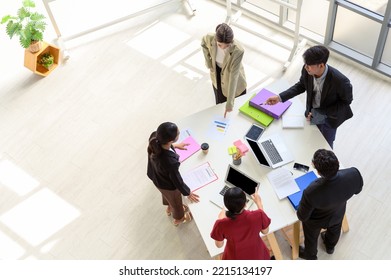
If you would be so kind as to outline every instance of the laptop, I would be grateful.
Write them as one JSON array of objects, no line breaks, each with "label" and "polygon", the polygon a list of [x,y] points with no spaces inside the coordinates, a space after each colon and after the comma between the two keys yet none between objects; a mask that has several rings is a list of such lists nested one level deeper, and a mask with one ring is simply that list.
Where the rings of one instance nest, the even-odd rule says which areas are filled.
[{"label": "laptop", "polygon": [[256,141],[246,138],[246,140],[258,162],[262,165],[271,168],[276,168],[286,164],[294,160],[294,157],[285,144],[282,137],[278,134],[274,134],[274,135],[263,137],[260,140]]},{"label": "laptop", "polygon": [[[261,124],[266,127],[270,125],[270,124],[274,119],[273,117],[265,113],[254,107],[250,106],[249,102],[251,101],[249,100],[247,100],[239,109],[240,112],[255,120]],[[253,95],[250,99],[254,97],[256,95]]]},{"label": "laptop", "polygon": [[255,193],[256,189],[259,185],[259,182],[251,178],[247,175],[230,164],[229,163],[227,170],[225,178],[225,186],[213,193],[210,199],[211,202],[220,208],[224,208],[224,202],[223,198],[226,191],[230,188],[234,187],[238,187],[243,190],[246,195],[247,201],[245,209],[249,209],[254,202],[251,198],[251,195]]}]

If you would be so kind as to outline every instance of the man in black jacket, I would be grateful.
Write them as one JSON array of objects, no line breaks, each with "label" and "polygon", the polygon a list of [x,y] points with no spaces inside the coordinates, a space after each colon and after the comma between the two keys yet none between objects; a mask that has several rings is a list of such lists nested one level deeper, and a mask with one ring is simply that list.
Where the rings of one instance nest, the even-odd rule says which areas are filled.
[{"label": "man in black jacket", "polygon": [[317,125],[322,134],[332,149],[336,134],[337,128],[346,120],[352,117],[353,115],[350,105],[353,99],[352,90],[352,86],[348,78],[336,69],[328,65],[329,51],[326,47],[318,45],[310,48],[305,51],[303,55],[304,61],[304,65],[301,72],[300,80],[293,86],[276,96],[270,97],[265,103],[269,105],[275,104],[279,102],[283,102],[306,91],[307,92],[305,117],[313,123]]},{"label": "man in black jacket", "polygon": [[343,218],[345,214],[347,201],[354,195],[361,192],[363,185],[363,179],[359,171],[353,167],[339,170],[339,161],[333,152],[325,149],[320,149],[315,152],[312,162],[314,167],[321,177],[312,182],[304,191],[297,212],[298,219],[302,221],[304,236],[304,243],[305,247],[300,247],[299,253],[299,257],[305,259],[317,259],[317,246],[319,234],[322,228],[327,230],[321,234],[327,253],[332,254],[340,236]]}]

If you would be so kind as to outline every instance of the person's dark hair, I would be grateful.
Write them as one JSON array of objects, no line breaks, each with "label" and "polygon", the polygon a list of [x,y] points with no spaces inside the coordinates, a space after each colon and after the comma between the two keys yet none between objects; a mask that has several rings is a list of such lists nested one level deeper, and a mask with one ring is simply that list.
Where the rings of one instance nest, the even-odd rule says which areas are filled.
[{"label": "person's dark hair", "polygon": [[160,124],[156,131],[151,134],[149,138],[149,144],[147,149],[148,155],[151,155],[155,156],[160,154],[162,150],[161,144],[162,145],[169,143],[167,142],[173,141],[177,137],[178,129],[177,125],[171,122],[165,122],[161,124]]},{"label": "person's dark hair", "polygon": [[325,64],[327,63],[329,56],[329,50],[325,47],[320,45],[316,45],[316,46],[311,47],[305,51],[303,55],[304,63],[308,65],[315,65],[324,63]]},{"label": "person's dark hair", "polygon": [[244,207],[246,203],[246,196],[244,192],[239,188],[237,187],[232,187],[234,188],[229,188],[224,195],[224,204],[228,211],[226,211],[226,216],[231,219],[235,219],[236,215],[240,214],[241,211]]},{"label": "person's dark hair", "polygon": [[331,151],[323,149],[319,149],[314,153],[313,160],[312,160],[315,168],[321,176],[326,178],[330,178],[334,177],[337,173],[339,169],[339,162],[335,154]]},{"label": "person's dark hair", "polygon": [[222,24],[217,25],[216,30],[216,38],[217,42],[222,43],[228,44],[232,43],[234,38],[234,34],[232,28],[228,25],[226,23],[222,23]]}]

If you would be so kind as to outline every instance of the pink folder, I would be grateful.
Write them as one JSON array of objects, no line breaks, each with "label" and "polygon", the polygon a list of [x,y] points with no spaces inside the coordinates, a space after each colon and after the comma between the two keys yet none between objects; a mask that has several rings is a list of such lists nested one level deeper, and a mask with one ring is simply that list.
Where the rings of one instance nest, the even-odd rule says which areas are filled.
[{"label": "pink folder", "polygon": [[195,153],[201,149],[201,147],[195,140],[192,136],[189,136],[182,141],[182,142],[190,145],[186,146],[186,150],[181,150],[177,148],[175,150],[176,152],[179,156],[179,161],[182,162]]},{"label": "pink folder", "polygon": [[288,100],[284,102],[280,102],[274,105],[265,105],[263,104],[269,97],[277,95],[273,93],[266,89],[262,89],[259,93],[251,99],[249,103],[250,105],[251,106],[256,108],[271,116],[276,119],[279,119],[283,113],[287,110],[292,103],[292,102]]}]

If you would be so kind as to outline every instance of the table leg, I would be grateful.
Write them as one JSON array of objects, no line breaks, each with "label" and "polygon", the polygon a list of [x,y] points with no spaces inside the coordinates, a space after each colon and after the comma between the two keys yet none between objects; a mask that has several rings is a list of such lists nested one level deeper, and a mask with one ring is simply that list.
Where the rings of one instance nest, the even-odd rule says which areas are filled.
[{"label": "table leg", "polygon": [[274,233],[271,233],[266,236],[270,245],[272,251],[274,255],[276,260],[281,260],[283,259],[281,251],[278,244],[275,236]]},{"label": "table leg", "polygon": [[292,258],[293,260],[297,259],[299,254],[300,236],[300,229],[301,223],[302,222],[298,221],[297,222],[293,224],[293,241],[291,245],[292,247]]},{"label": "table leg", "polygon": [[345,213],[342,223],[342,232],[345,233],[349,231],[349,226],[346,215]]}]

